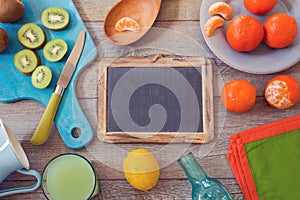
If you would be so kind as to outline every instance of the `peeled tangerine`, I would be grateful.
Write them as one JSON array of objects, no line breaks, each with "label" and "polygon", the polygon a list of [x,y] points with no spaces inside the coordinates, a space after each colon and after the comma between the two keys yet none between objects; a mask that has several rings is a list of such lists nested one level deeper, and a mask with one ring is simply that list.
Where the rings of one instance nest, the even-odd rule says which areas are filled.
[{"label": "peeled tangerine", "polygon": [[300,86],[297,80],[294,78],[290,76],[286,75],[280,75],[278,76],[277,76],[272,79],[267,83],[264,95],[269,105],[276,108],[281,109],[285,109],[290,107],[297,103],[300,98]]},{"label": "peeled tangerine", "polygon": [[217,2],[213,4],[209,7],[208,12],[211,15],[220,15],[226,20],[228,20],[232,18],[232,7],[228,4],[224,2]]},{"label": "peeled tangerine", "polygon": [[221,17],[219,16],[212,16],[206,23],[204,27],[204,31],[207,37],[208,35],[208,37],[212,36],[216,29],[224,25],[225,24],[225,20]]},{"label": "peeled tangerine", "polygon": [[124,17],[122,18],[116,23],[115,28],[116,31],[121,32],[128,30],[129,31],[138,31],[142,28],[141,27],[138,22],[133,19],[129,17]]}]

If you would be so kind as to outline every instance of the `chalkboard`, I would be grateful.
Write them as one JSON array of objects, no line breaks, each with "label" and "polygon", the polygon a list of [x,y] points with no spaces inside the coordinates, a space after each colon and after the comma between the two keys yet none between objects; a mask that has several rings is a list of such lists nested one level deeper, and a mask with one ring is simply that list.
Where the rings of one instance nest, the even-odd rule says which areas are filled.
[{"label": "chalkboard", "polygon": [[185,142],[194,143],[202,143],[210,141],[213,137],[213,109],[212,64],[210,60],[206,58],[186,58],[169,56],[160,58],[154,62],[153,57],[144,57],[140,58],[136,57],[120,58],[106,63],[99,67],[98,102],[98,137],[101,141],[117,143],[144,142],[153,143]]}]

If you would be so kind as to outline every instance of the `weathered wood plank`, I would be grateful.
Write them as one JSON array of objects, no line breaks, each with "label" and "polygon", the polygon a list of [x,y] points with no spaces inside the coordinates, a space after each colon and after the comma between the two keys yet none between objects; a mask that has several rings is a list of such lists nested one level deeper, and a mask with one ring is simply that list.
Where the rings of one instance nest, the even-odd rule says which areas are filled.
[{"label": "weathered wood plank", "polygon": [[[223,139],[228,139],[228,135],[238,132],[260,125],[299,114],[300,106],[300,101],[294,106],[285,110],[281,110],[273,108],[268,105],[263,97],[258,97],[254,106],[249,112],[241,114],[237,114],[226,111],[220,101],[219,97],[215,97],[214,102],[216,119],[215,126],[218,134],[222,133],[216,139],[224,143]],[[43,106],[36,102],[27,100],[25,101],[20,101],[13,103],[0,103],[0,116],[11,130],[16,135],[18,139],[26,141],[30,139],[38,123],[39,119],[42,115],[44,110]],[[81,105],[95,131],[97,128],[97,99],[86,99],[84,98],[80,100]],[[22,124],[22,126],[16,126],[16,124]]]},{"label": "weathered wood plank", "polygon": [[[157,21],[187,20],[199,20],[199,13],[201,2],[201,0],[162,0],[162,3],[159,15],[158,14]],[[74,0],[74,4],[78,9],[80,14],[84,21],[104,21],[106,15],[113,5],[119,1],[117,0],[98,0],[94,1],[86,0]]]},{"label": "weathered wood plank", "polygon": [[[172,35],[172,40],[177,42],[175,43],[179,43],[176,33],[180,33],[200,44],[205,44],[204,39],[202,36],[200,29],[200,25],[199,22],[195,21],[159,21],[161,22],[157,22],[153,25],[154,29],[160,29],[173,30],[175,34]],[[110,44],[105,38],[103,28],[103,22],[86,22],[85,24],[91,35],[96,45],[103,45]],[[141,41],[145,40],[150,35],[148,32],[145,37],[140,40]],[[111,46],[107,45],[105,48],[110,47],[108,48],[112,48]],[[121,47],[119,48],[126,49],[126,45],[125,47]],[[205,50],[209,50],[207,46]],[[189,49],[188,44],[184,44],[188,47]],[[129,46],[135,46],[136,42],[135,44]],[[112,45],[116,47],[118,46]]]},{"label": "weathered wood plank", "polygon": [[[128,184],[126,180],[99,180],[100,185],[101,189],[101,193],[93,198],[94,200],[101,199],[139,199],[150,199],[176,200],[191,199],[191,193],[192,189],[190,183],[185,179],[181,180],[177,179],[172,181],[160,179],[157,184],[152,190],[143,192],[144,191],[139,191],[133,188]],[[220,180],[230,192],[235,200],[242,200],[243,196],[240,191],[239,187],[235,181],[231,179],[220,179]],[[41,188],[36,191],[31,193],[15,195],[1,198],[1,200],[18,199],[24,199],[25,196],[27,200],[28,199],[46,199],[43,194],[42,190]],[[19,186],[23,186],[33,184],[33,181],[6,181],[6,188]],[[2,188],[0,186],[0,191]]]},{"label": "weathered wood plank", "polygon": [[[218,64],[213,67],[214,85],[214,96],[220,96],[222,88],[223,88],[224,84],[232,80],[237,79],[245,79],[253,84],[257,91],[257,96],[262,97],[264,92],[265,86],[269,80],[277,75],[281,74],[285,74],[290,75],[300,81],[300,62],[294,66],[287,70],[275,74],[265,75],[259,75],[246,73],[232,68],[225,64]],[[97,98],[97,84],[98,86],[97,79],[97,73],[99,73],[98,68],[101,62],[100,58],[96,61],[84,71],[82,73],[79,78],[77,82],[77,94],[79,98]]]},{"label": "weathered wood plank", "polygon": [[[99,56],[94,63],[91,64],[82,74],[79,78],[77,83],[78,95],[79,97],[84,98],[97,97],[97,73],[101,60],[101,56],[108,56],[114,52],[113,55],[125,55],[141,45],[143,46],[143,40],[148,38],[147,34],[140,42],[130,48],[126,47],[118,47],[111,44],[106,40],[103,34],[102,23],[94,22],[86,24],[98,49]],[[215,82],[214,89],[214,96],[219,96],[224,84],[234,79],[245,79],[250,81],[254,85],[257,90],[257,96],[263,96],[264,88],[267,82],[273,77],[280,74],[287,74],[291,75],[300,81],[300,62],[287,70],[275,74],[265,75],[249,74],[232,68],[217,59],[215,68],[214,69],[214,78]],[[193,40],[196,45],[192,49],[190,43],[180,47],[187,53],[184,55],[189,55],[198,50],[197,49],[198,45],[202,46],[206,56],[216,58],[208,48],[203,39],[200,32],[199,23],[191,21],[181,22],[176,21],[172,22],[159,22],[154,25],[158,28],[162,28],[178,32]],[[173,34],[174,41],[178,41],[181,35]],[[136,52],[130,54],[141,56],[141,52],[138,48]],[[158,49],[152,53],[161,53],[159,49]],[[147,55],[147,51],[143,51],[143,55]],[[180,28],[183,26],[187,27],[184,29]]]},{"label": "weathered wood plank", "polygon": [[[225,155],[219,155],[217,156],[210,156],[202,159],[198,158],[197,159],[203,168],[209,176],[219,179],[232,179],[236,178],[233,175],[225,157]],[[61,151],[54,149],[52,155],[46,155],[50,152],[45,151],[44,155],[39,155],[36,153],[32,153],[28,151],[28,148],[25,149],[30,160],[31,168],[36,170],[42,173],[44,167],[51,158],[61,153],[68,152],[78,153],[88,158],[93,158],[95,155],[91,152],[82,151],[82,152],[65,151]],[[95,157],[92,161],[96,171],[97,175],[100,180],[116,180],[125,179],[123,172],[118,169],[115,169],[110,166],[103,164],[101,160],[95,160]],[[186,177],[182,170],[179,166],[175,161],[166,167],[162,168],[161,171],[160,179],[173,181],[171,180],[175,179],[185,179]],[[15,172],[10,175],[5,181],[23,181],[34,180],[34,178],[29,176],[23,176]],[[32,159],[34,155],[37,159],[41,159],[38,162]],[[120,169],[122,165],[122,160],[119,161]]]},{"label": "weathered wood plank", "polygon": [[[31,167],[41,172],[43,168],[50,159],[59,154],[67,152],[73,152],[81,154],[89,158],[94,162],[99,178],[104,180],[111,179],[122,179],[123,175],[121,171],[110,166],[111,163],[106,164],[107,160],[101,161],[103,155],[110,157],[110,155],[117,155],[119,150],[114,147],[125,150],[133,148],[139,148],[141,147],[152,150],[156,150],[162,147],[161,145],[145,145],[147,144],[138,145],[130,144],[132,145],[122,144],[109,146],[100,142],[96,139],[85,149],[77,151],[73,151],[65,147],[55,128],[46,144],[39,146],[34,146],[30,144],[31,133],[35,127],[33,124],[38,122],[32,113],[32,107],[39,104],[29,101],[19,102],[12,106],[2,106],[5,104],[0,103],[0,110],[8,114],[5,119],[9,124],[13,125],[18,121],[22,126],[18,127],[14,126],[10,127],[20,140],[28,156],[31,163]],[[234,178],[225,156],[229,143],[229,136],[233,134],[253,127],[298,114],[300,107],[299,103],[290,109],[285,111],[278,110],[267,106],[263,98],[259,97],[253,109],[243,115],[226,112],[224,126],[220,123],[216,130],[219,130],[218,134],[214,141],[208,147],[208,151],[200,145],[191,145],[188,151],[192,151],[197,157],[202,157],[204,153],[208,155],[204,158],[198,158],[199,161],[210,176],[218,178]],[[184,178],[185,176],[176,162],[169,165],[162,169],[161,177],[164,179]],[[113,165],[120,169],[123,157],[113,157],[114,162]],[[95,106],[97,100],[83,99],[82,102],[86,103],[88,108],[92,100]],[[12,180],[19,180],[20,176],[15,174],[8,178]],[[41,106],[35,110],[42,115],[43,107]],[[217,107],[222,107],[218,99]],[[23,111],[23,113],[17,113],[18,109]],[[86,111],[89,109],[83,106],[83,110]],[[90,113],[97,113],[95,111],[87,111]],[[26,123],[23,122],[26,117],[27,119]],[[96,128],[96,122],[92,126]],[[15,109],[14,113],[10,112]],[[24,177],[25,180],[29,177]]]}]

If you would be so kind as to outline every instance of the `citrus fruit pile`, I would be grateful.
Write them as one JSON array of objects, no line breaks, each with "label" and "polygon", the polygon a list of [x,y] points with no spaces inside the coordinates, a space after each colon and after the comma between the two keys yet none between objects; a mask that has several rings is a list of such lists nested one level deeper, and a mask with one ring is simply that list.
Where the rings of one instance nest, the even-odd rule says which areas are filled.
[{"label": "citrus fruit pile", "polygon": [[298,32],[298,28],[296,20],[292,16],[282,13],[277,14],[273,14],[267,19],[263,25],[255,18],[249,15],[238,16],[231,21],[228,26],[226,33],[226,37],[229,44],[234,50],[242,52],[248,52],[253,50],[264,40],[265,44],[272,48],[284,48],[292,44],[296,37]]},{"label": "citrus fruit pile", "polygon": [[[241,52],[250,52],[259,46],[263,42],[271,48],[284,48],[292,44],[296,37],[298,32],[298,27],[297,22],[294,17],[284,13],[275,13],[268,17],[264,24],[261,24],[261,22],[253,16],[247,14],[235,17],[229,24],[226,31],[226,38],[230,46],[235,50]],[[225,20],[230,20],[232,17],[232,7],[228,4],[224,2],[216,2],[209,7],[208,13],[213,16],[205,23],[204,32],[208,37],[212,36],[215,30],[225,24]],[[249,12],[255,15],[264,15],[270,12],[277,4],[279,0],[244,0],[244,6]]]},{"label": "citrus fruit pile", "polygon": [[[280,109],[286,109],[291,107],[299,101],[300,97],[300,85],[298,81],[294,78],[288,75],[280,75],[273,78],[267,83],[265,88],[264,95],[265,99],[269,105],[275,108]],[[254,86],[250,82],[246,80],[236,79],[225,84],[222,91],[221,96],[221,101],[226,109],[232,112],[239,113],[243,113],[248,111],[254,106],[256,99],[256,90]]]},{"label": "citrus fruit pile", "polygon": [[[248,52],[254,50],[263,40],[266,45],[272,48],[284,48],[292,44],[298,33],[298,28],[296,20],[291,16],[287,14],[283,13],[276,13],[267,18],[267,19],[262,26],[258,20],[254,23],[249,23],[249,20],[242,20],[245,18],[253,18],[252,21],[255,21],[255,18],[248,15],[240,16],[236,17],[229,25],[226,33],[226,37],[229,44],[232,48],[238,51],[244,52]],[[277,0],[265,0],[261,1],[255,0],[244,0],[244,5],[247,10],[252,13],[256,15],[264,15],[270,12],[277,4]],[[256,28],[257,32],[253,33]],[[254,42],[252,44],[249,40]]]},{"label": "citrus fruit pile", "polygon": [[124,160],[123,163],[123,169],[124,175],[130,185],[136,189],[144,191],[152,189],[157,183],[160,175],[160,168],[157,160],[153,154],[147,150],[145,149],[134,149],[129,152],[127,156]]}]

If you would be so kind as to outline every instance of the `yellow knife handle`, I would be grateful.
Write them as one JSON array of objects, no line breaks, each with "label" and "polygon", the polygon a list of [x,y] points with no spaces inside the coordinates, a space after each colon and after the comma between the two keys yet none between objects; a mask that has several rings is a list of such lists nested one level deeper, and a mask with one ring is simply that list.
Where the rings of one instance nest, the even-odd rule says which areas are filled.
[{"label": "yellow knife handle", "polygon": [[40,145],[46,142],[47,139],[50,133],[50,132],[55,115],[61,99],[63,97],[59,94],[55,93],[53,93],[49,101],[45,111],[39,124],[34,134],[31,139],[31,143],[35,145]]}]

